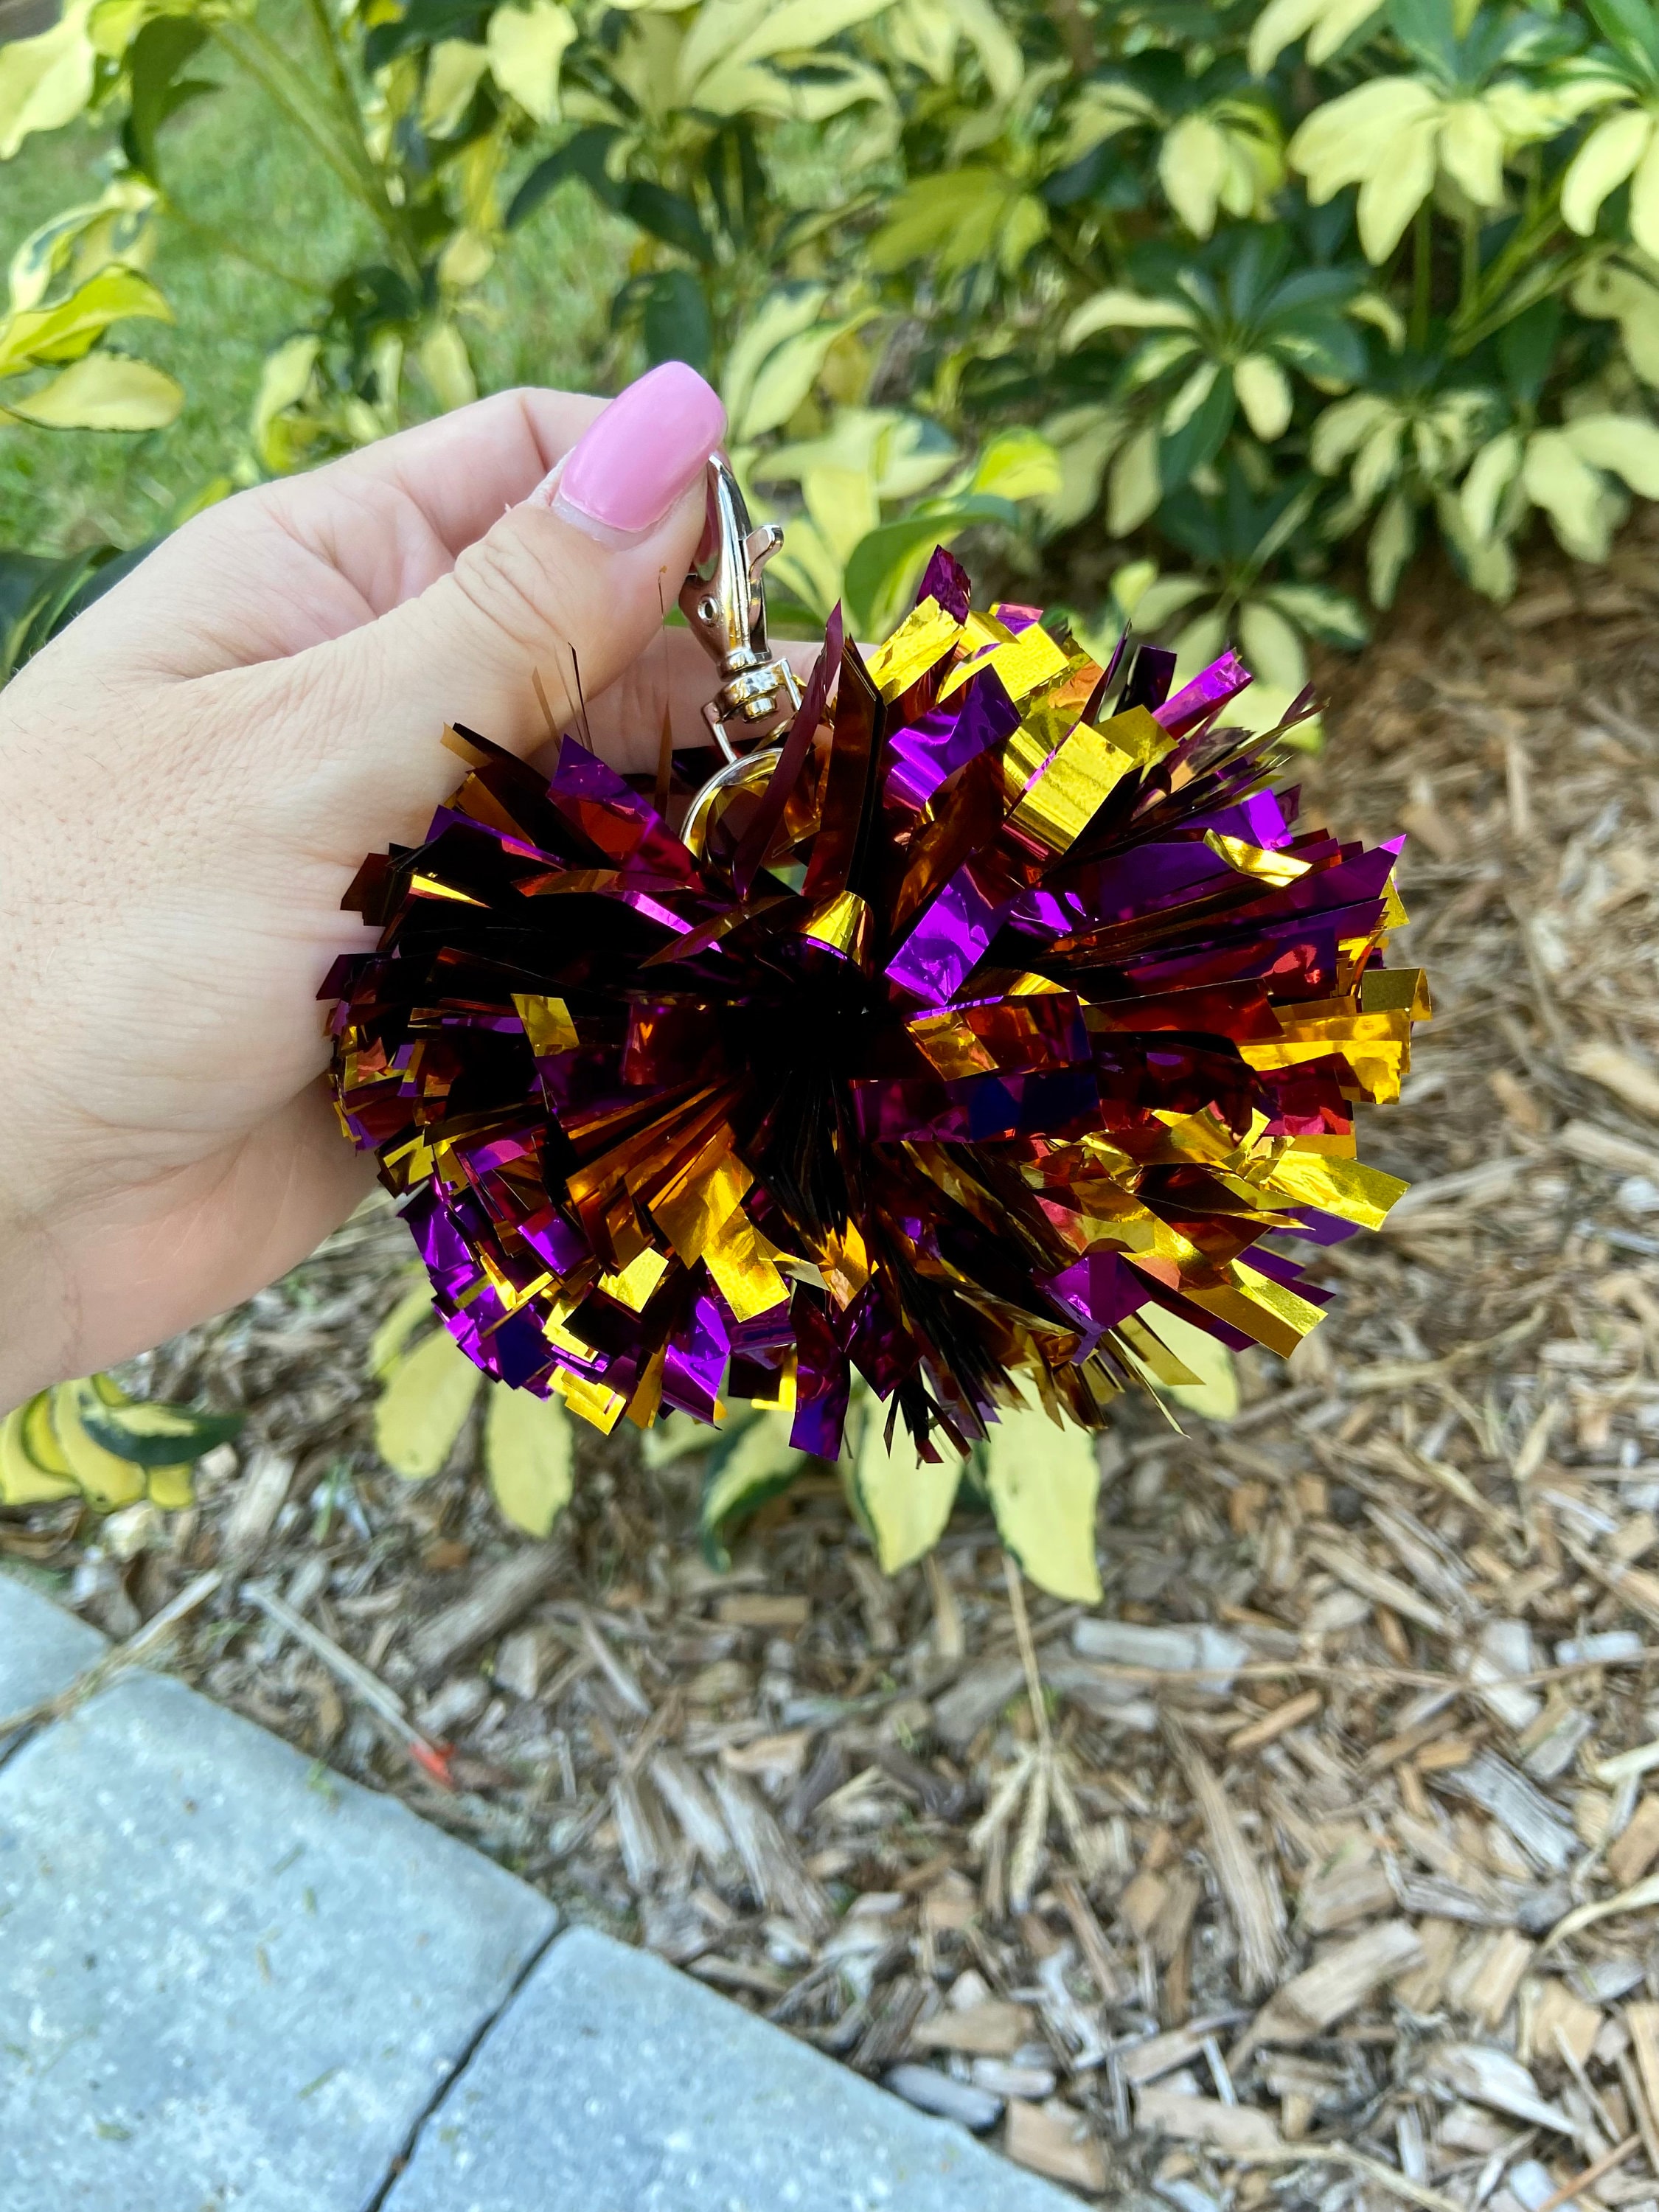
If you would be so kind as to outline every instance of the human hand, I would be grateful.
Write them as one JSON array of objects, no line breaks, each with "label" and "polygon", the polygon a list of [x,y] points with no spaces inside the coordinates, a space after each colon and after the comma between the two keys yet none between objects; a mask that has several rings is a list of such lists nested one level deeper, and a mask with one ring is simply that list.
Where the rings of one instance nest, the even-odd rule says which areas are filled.
[{"label": "human hand", "polygon": [[329,1057],[316,991],[335,956],[365,941],[339,900],[367,851],[418,839],[461,773],[441,732],[453,719],[526,756],[548,739],[531,673],[538,670],[559,726],[576,718],[574,657],[597,748],[624,770],[654,763],[665,700],[685,743],[714,685],[711,666],[688,631],[659,631],[696,547],[704,514],[704,464],[725,428],[717,396],[687,367],[666,364],[611,403],[536,390],[500,395],[312,473],[245,493],[192,520],[0,691],[0,1018],[8,1060],[0,1182],[0,1411],[48,1382],[116,1361],[248,1295],[310,1251],[364,1194],[374,1168],[344,1142],[319,1078]]}]

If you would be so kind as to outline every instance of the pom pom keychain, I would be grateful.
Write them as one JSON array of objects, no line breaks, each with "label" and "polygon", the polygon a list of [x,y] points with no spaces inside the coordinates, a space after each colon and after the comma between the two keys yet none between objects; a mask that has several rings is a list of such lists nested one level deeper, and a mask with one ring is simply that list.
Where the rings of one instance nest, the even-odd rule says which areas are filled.
[{"label": "pom pom keychain", "polygon": [[908,619],[866,659],[833,617],[805,695],[769,644],[760,568],[782,533],[751,528],[736,483],[711,462],[708,530],[680,605],[717,665],[707,720],[726,760],[691,799],[678,834],[656,804],[568,735],[550,780],[462,726],[447,733],[469,772],[420,845],[368,857],[344,902],[381,929],[378,950],[338,960],[319,995],[334,1000],[332,1085],[342,1124],[403,1205],[447,1329],[488,1375],[568,1405],[603,1430],[675,1409],[713,1423],[729,1396],[790,1410],[797,1448],[837,1455],[855,1371],[906,1425],[922,1460],[966,1452],[1004,1413],[1034,1406],[1093,1430],[1125,1387],[1194,1380],[1177,1350],[1194,1326],[1227,1346],[1293,1350],[1330,1295],[1301,1279],[1296,1251],[1378,1226],[1404,1185],[1355,1158],[1353,1105],[1395,1099],[1427,996],[1421,972],[1384,965],[1386,938],[1405,918],[1391,879],[1401,840],[1370,849],[1297,823],[1296,793],[1267,787],[1306,694],[1277,731],[1251,735],[1224,720],[1249,674],[1231,652],[1171,696],[1174,654],[1121,641],[1108,668],[1026,605],[975,611],[960,564],[936,550]]}]

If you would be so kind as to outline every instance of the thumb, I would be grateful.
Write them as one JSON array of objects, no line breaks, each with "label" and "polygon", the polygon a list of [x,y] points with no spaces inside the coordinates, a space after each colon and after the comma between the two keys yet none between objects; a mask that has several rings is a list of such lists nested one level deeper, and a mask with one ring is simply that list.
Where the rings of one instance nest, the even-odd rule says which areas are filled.
[{"label": "thumb", "polygon": [[549,733],[532,678],[538,674],[556,724],[562,729],[635,661],[657,635],[693,559],[704,524],[706,466],[726,426],[715,392],[688,365],[671,361],[637,380],[599,413],[544,482],[459,556],[451,572],[357,635],[374,656],[366,673],[370,714],[406,747],[410,736],[447,720],[464,721],[495,742],[523,753],[546,741]]}]

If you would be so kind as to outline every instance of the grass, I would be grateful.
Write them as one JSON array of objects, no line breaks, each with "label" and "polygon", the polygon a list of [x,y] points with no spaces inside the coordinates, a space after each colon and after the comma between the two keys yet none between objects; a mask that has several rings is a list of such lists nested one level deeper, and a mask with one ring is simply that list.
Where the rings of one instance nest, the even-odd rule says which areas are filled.
[{"label": "grass", "polygon": [[[177,325],[130,325],[120,343],[173,372],[187,392],[182,416],[168,430],[135,437],[0,426],[0,544],[58,553],[102,540],[131,546],[164,529],[216,477],[252,470],[246,427],[264,356],[286,336],[310,323],[337,276],[376,254],[373,228],[303,141],[222,56],[202,72],[219,77],[225,88],[190,107],[168,128],[167,179],[178,213],[164,219],[153,273],[176,309]],[[610,344],[606,303],[625,269],[627,233],[574,185],[566,185],[515,238],[481,290],[481,317],[467,331],[483,391],[523,381],[588,387],[599,380]],[[0,174],[0,249],[7,257],[44,220],[101,191],[110,148],[108,134],[84,124],[29,141]]]}]

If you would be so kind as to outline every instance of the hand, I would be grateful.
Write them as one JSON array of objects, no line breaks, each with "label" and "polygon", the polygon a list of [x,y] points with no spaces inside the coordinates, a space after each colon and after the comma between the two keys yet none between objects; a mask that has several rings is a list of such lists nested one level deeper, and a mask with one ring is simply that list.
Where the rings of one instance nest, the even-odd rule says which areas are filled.
[{"label": "hand", "polygon": [[195,518],[33,660],[0,696],[0,1026],[6,1050],[0,1169],[0,1412],[48,1382],[116,1361],[246,1296],[301,1259],[353,1208],[373,1174],[342,1137],[319,1077],[329,1057],[316,991],[334,956],[366,940],[339,901],[366,852],[418,839],[462,771],[440,738],[452,719],[527,756],[548,741],[531,673],[538,671],[558,725],[577,718],[576,663],[595,744],[624,770],[655,763],[665,700],[680,743],[692,742],[714,672],[689,632],[660,630],[697,544],[704,513],[704,465],[725,425],[717,397],[690,368],[668,363],[611,403],[534,390],[501,395],[301,477],[250,490]]}]

